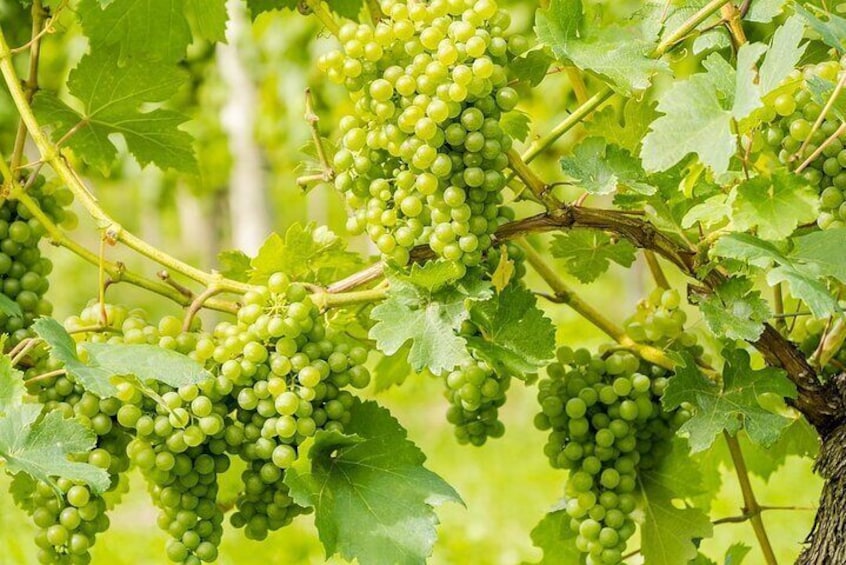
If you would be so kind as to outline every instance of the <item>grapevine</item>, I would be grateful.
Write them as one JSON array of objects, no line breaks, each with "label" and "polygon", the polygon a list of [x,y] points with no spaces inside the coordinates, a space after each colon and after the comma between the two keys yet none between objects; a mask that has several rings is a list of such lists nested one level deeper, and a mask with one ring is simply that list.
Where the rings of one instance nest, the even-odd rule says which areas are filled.
[{"label": "grapevine", "polygon": [[[166,560],[185,565],[334,559],[360,563],[494,562],[678,565],[714,562],[817,565],[846,562],[843,461],[846,430],[844,286],[846,282],[846,124],[843,15],[822,2],[607,3],[596,0],[551,0],[538,6],[492,0],[260,0],[169,3],[15,0],[0,10],[0,458],[11,521],[0,524],[0,551],[9,562],[76,565]],[[126,508],[149,505],[151,529],[134,525],[131,543],[120,547]],[[529,520],[538,524],[523,536],[499,535]],[[480,486],[495,492],[496,505],[477,505]],[[452,501],[467,507],[441,514],[439,506]],[[271,217],[280,230],[260,238]]]}]

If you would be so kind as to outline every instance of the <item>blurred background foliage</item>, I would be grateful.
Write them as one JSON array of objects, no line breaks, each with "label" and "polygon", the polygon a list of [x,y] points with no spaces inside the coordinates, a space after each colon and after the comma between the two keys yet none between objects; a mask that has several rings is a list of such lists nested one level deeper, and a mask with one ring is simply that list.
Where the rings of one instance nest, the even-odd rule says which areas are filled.
[{"label": "blurred background foliage", "polygon": [[[185,67],[192,77],[174,104],[193,119],[186,127],[195,137],[201,174],[193,178],[140,167],[129,157],[121,158],[106,177],[73,161],[105,209],[128,228],[164,250],[204,268],[215,268],[217,252],[231,248],[239,222],[251,223],[265,215],[270,229],[283,233],[291,224],[315,221],[343,234],[346,215],[340,198],[327,184],[305,192],[294,181],[308,165],[309,126],[304,118],[305,90],[311,88],[322,134],[334,141],[337,121],[351,106],[342,88],[329,83],[316,69],[315,59],[335,45],[316,20],[287,12],[268,12],[249,23],[228,47],[195,43]],[[409,429],[409,437],[429,455],[428,466],[456,488],[467,505],[440,507],[440,536],[431,564],[513,564],[536,561],[540,556],[530,540],[531,529],[562,495],[565,472],[551,469],[541,450],[546,437],[531,425],[536,408],[534,387],[514,385],[502,413],[507,435],[480,448],[458,446],[446,418],[441,383],[430,376],[409,378],[403,386],[375,395]],[[813,511],[821,483],[812,473],[810,460],[789,458],[785,466],[767,480],[752,478],[761,504],[797,509],[766,512],[764,519],[780,561],[793,562],[813,521]],[[112,528],[99,538],[93,552],[95,565],[144,565],[164,562],[165,535],[155,526],[156,511],[148,502],[142,478],[134,474],[131,492],[111,514]],[[239,531],[227,530],[218,562],[238,565],[320,563],[325,559],[310,516],[303,516],[264,542],[247,541]],[[255,172],[266,207],[238,217],[230,213],[229,199],[239,193],[230,180],[235,159],[225,126],[227,106],[246,92],[253,92],[255,121],[251,140],[261,159]],[[638,262],[630,272],[614,266],[607,276],[589,286],[568,281],[615,321],[622,322],[653,286],[644,263]],[[40,82],[45,89],[58,90],[87,47],[76,22],[72,2],[54,22],[55,32],[44,40]],[[58,320],[78,312],[96,295],[97,271],[62,249],[49,254],[56,264],[50,294]],[[0,563],[12,565],[35,563],[34,527],[6,493],[9,478],[0,474]],[[538,89],[522,91],[520,107],[533,118],[530,140],[564,117],[576,100],[565,73],[552,73]],[[608,340],[564,306],[547,304],[547,313],[558,326],[558,343],[593,348]],[[718,561],[730,544],[741,541],[753,547],[749,563],[762,562],[749,523],[726,523],[715,528],[715,537],[702,543],[704,552]],[[153,316],[178,313],[176,305],[118,283],[108,288],[108,301],[145,307]],[[29,15],[17,0],[0,0],[0,25],[13,44],[24,44],[29,38]],[[742,500],[735,476],[723,465],[722,490],[712,508],[715,519],[740,515]],[[561,178],[557,162],[586,132],[576,127],[533,165],[545,179]],[[0,147],[11,147],[17,115],[5,90],[0,89]],[[532,35],[535,2],[509,0],[513,31]],[[221,70],[221,49],[233,49],[245,72],[234,85]],[[639,7],[640,1],[595,1],[599,13],[614,19]],[[98,247],[97,230],[80,209],[80,226],[73,236],[93,250]],[[113,247],[107,257],[152,276],[156,267]],[[239,470],[234,465],[222,494],[234,498]],[[363,239],[351,240],[351,248],[369,255],[374,251]],[[25,56],[15,61],[21,74],[27,69]],[[518,203],[518,215],[535,211]],[[206,325],[213,323],[216,315],[206,315]]]}]

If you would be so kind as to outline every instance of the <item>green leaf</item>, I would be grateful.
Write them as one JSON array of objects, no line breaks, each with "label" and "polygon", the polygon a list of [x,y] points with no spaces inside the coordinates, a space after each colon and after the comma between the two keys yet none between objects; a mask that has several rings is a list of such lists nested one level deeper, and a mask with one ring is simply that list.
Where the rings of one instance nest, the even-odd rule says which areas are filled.
[{"label": "green leaf", "polygon": [[[814,10],[818,14],[816,15],[801,5],[797,2],[793,2],[792,6],[796,14],[804,18],[810,28],[819,34],[823,42],[843,53],[846,46],[846,19],[840,17],[813,6],[808,6],[809,10]],[[825,19],[819,19],[821,14]]]},{"label": "green leaf", "polygon": [[250,279],[251,261],[250,257],[240,250],[228,250],[218,253],[217,257],[218,261],[219,269],[218,269],[222,276],[242,282],[246,282]]},{"label": "green leaf", "polygon": [[587,191],[594,194],[608,194],[623,188],[629,188],[641,194],[653,194],[656,189],[645,183],[645,174],[638,161],[625,150],[613,145],[607,145],[605,139],[593,137],[581,142],[574,150],[572,156],[561,158],[560,163],[564,173],[575,180]]},{"label": "green leaf", "polygon": [[297,8],[297,0],[247,0],[247,5],[254,20],[259,14],[267,11],[287,9],[294,10]]},{"label": "green leaf", "polygon": [[555,342],[555,329],[551,322],[537,306],[534,294],[521,285],[513,283],[487,301],[473,303],[470,312],[470,320],[476,324],[481,333],[480,337],[475,336],[467,338],[469,345],[480,355],[508,373],[517,376],[534,373],[550,359],[554,356]]},{"label": "green leaf", "polygon": [[636,35],[637,27],[624,28],[612,27],[601,29],[586,24],[581,0],[552,0],[547,10],[538,10],[536,17],[536,31],[539,40],[550,47],[559,59],[571,62],[579,68],[594,72],[608,79],[616,90],[626,96],[631,96],[634,91],[642,91],[649,87],[654,74],[669,68],[665,61],[650,56],[656,45]]},{"label": "green leaf", "polygon": [[590,283],[608,270],[611,261],[627,268],[634,262],[636,249],[628,240],[623,239],[616,241],[612,241],[610,236],[602,231],[590,229],[579,229],[556,235],[551,246],[551,252],[554,257],[565,260],[566,270],[584,283]]},{"label": "green leaf", "polygon": [[644,168],[648,171],[661,171],[669,169],[691,153],[697,154],[701,162],[718,174],[724,173],[728,168],[730,159],[736,150],[736,142],[731,130],[731,112],[723,107],[718,93],[721,89],[719,85],[734,81],[733,74],[721,64],[722,58],[715,54],[707,58],[712,64],[710,72],[696,74],[684,81],[678,81],[659,99],[657,110],[664,115],[653,122],[649,134],[644,138],[641,153]]},{"label": "green leaf", "polygon": [[711,381],[698,370],[690,356],[686,355],[686,363],[677,366],[676,374],[670,379],[662,400],[666,409],[674,409],[686,401],[694,406],[693,417],[680,427],[679,433],[688,435],[692,452],[699,452],[709,447],[724,430],[734,436],[743,427],[753,442],[765,447],[773,445],[790,422],[788,418],[770,412],[760,404],[760,396],[767,393],[795,399],[796,389],[783,370],[768,367],[758,370],[751,368],[749,354],[741,349],[725,349],[722,354],[725,361],[722,384]]},{"label": "green leaf", "polygon": [[350,423],[344,427],[349,435],[319,430],[309,453],[311,471],[296,468],[287,470],[285,480],[296,503],[315,506],[315,523],[327,555],[339,554],[345,559],[363,563],[424,564],[435,543],[437,518],[432,507],[447,502],[461,502],[459,495],[439,477],[424,467],[425,456],[406,436],[406,432],[388,411],[371,401],[365,402],[356,401],[352,407]]},{"label": "green leaf", "polygon": [[379,360],[373,367],[371,372],[374,384],[374,392],[378,393],[389,389],[389,388],[403,384],[408,377],[415,374],[408,362],[409,350],[409,346],[405,345],[392,355],[382,355]]},{"label": "green leaf", "polygon": [[415,263],[411,267],[408,273],[398,272],[394,273],[397,277],[401,278],[406,282],[422,289],[429,293],[435,293],[454,284],[465,275],[466,269],[461,265],[453,261],[439,260],[434,261],[429,261],[424,264]]},{"label": "green leaf", "polygon": [[792,239],[794,247],[790,254],[791,259],[800,261],[811,267],[821,276],[831,276],[846,284],[846,281],[846,234],[846,228],[839,228],[814,232]]},{"label": "green leaf", "polygon": [[783,239],[791,235],[798,225],[814,221],[819,214],[819,198],[816,191],[802,176],[780,169],[770,177],[759,176],[743,182],[736,187],[732,207],[732,221],[738,230],[745,231],[757,228],[758,235],[763,239],[776,240]]},{"label": "green leaf", "polygon": [[[811,425],[803,417],[798,417],[789,424],[784,430],[776,443],[767,447],[760,446],[751,441],[745,432],[738,433],[738,439],[749,471],[766,481],[783,465],[789,456],[797,456],[809,459],[814,459],[818,453],[820,441],[819,436]],[[730,464],[730,457],[726,455],[726,464]]]},{"label": "green leaf", "polygon": [[398,277],[389,277],[391,287],[387,299],[372,309],[371,318],[377,323],[370,329],[369,336],[376,341],[378,349],[387,355],[393,355],[407,342],[411,342],[407,361],[416,372],[426,368],[436,374],[449,370],[469,359],[465,340],[457,334],[461,324],[468,316],[465,306],[465,296],[459,294],[451,297],[449,301],[442,301],[430,293]]},{"label": "green leaf", "polygon": [[786,20],[784,24],[777,28],[775,32],[766,56],[760,68],[760,79],[758,83],[762,97],[776,89],[793,70],[800,60],[805,50],[805,46],[799,45],[803,37],[805,26],[799,16],[792,16]]},{"label": "green leaf", "polygon": [[116,394],[117,389],[110,381],[113,374],[105,368],[87,365],[78,358],[76,350],[76,344],[71,337],[57,321],[51,318],[39,318],[32,326],[33,331],[49,345],[51,357],[63,363],[66,371],[71,376],[86,390],[102,398],[110,397]]},{"label": "green leaf", "polygon": [[500,119],[500,125],[503,131],[514,139],[523,142],[528,138],[530,131],[530,118],[528,114],[517,110],[513,110],[503,114]]},{"label": "green leaf", "polygon": [[728,202],[725,194],[721,193],[708,198],[703,202],[692,207],[682,219],[681,226],[686,229],[693,227],[696,223],[700,223],[703,227],[708,228],[723,224],[727,221],[731,214],[731,208]]},{"label": "green leaf", "polygon": [[5,354],[0,357],[0,415],[22,403],[26,391],[23,382],[23,375],[20,371],[13,369],[10,358]]},{"label": "green leaf", "polygon": [[187,18],[191,22],[195,35],[212,42],[226,42],[225,34],[227,19],[226,0],[186,0],[184,5]]},{"label": "green leaf", "polygon": [[543,552],[543,558],[534,565],[558,565],[563,564],[574,565],[585,564],[587,555],[578,550],[575,544],[577,533],[570,528],[571,518],[563,508],[548,513],[531,532],[531,538],[535,547],[540,548]]},{"label": "green leaf", "polygon": [[787,0],[756,0],[749,5],[749,9],[743,19],[753,22],[762,23],[769,23],[777,16],[782,13]]},{"label": "green leaf", "polygon": [[740,565],[751,550],[751,547],[741,542],[736,542],[730,546],[726,553],[724,560],[724,565]]},{"label": "green leaf", "polygon": [[23,314],[19,304],[4,294],[0,294],[0,313],[10,317],[17,317],[22,318]]},{"label": "green leaf", "polygon": [[322,284],[329,284],[359,269],[363,264],[360,256],[346,250],[346,242],[326,227],[310,223],[304,226],[295,222],[286,232],[284,238],[276,233],[269,235],[255,257],[251,261],[251,270],[250,282],[263,285],[273,273],[282,272],[290,276],[292,280]]},{"label": "green leaf", "polygon": [[686,565],[697,556],[697,540],[712,536],[713,527],[709,518],[701,509],[691,507],[682,501],[680,507],[673,501],[682,500],[701,491],[701,479],[697,467],[687,454],[684,443],[676,439],[671,452],[658,466],[639,472],[638,483],[642,497],[643,519],[641,530],[641,549],[645,562],[654,565]]},{"label": "green leaf", "polygon": [[[791,294],[806,303],[816,318],[823,318],[838,311],[837,303],[823,283],[818,278],[816,269],[793,261],[773,245],[749,234],[733,233],[722,237],[717,241],[712,250],[715,255],[742,261],[760,268],[767,268],[767,281],[770,287],[785,281],[789,286]],[[774,263],[779,264],[774,268],[768,268]]]},{"label": "green leaf", "polygon": [[117,391],[110,379],[115,376],[133,376],[143,381],[153,380],[177,387],[187,384],[198,384],[212,377],[199,364],[188,357],[177,352],[145,344],[111,344],[83,343],[82,346],[88,354],[88,363],[83,363],[77,355],[75,342],[57,321],[51,318],[40,318],[32,325],[33,329],[50,347],[52,357],[62,362],[68,374],[74,378],[85,389],[102,398],[113,396]]},{"label": "green leaf", "polygon": [[603,137],[608,140],[613,140],[614,144],[628,151],[632,155],[638,154],[643,138],[647,133],[651,124],[658,116],[655,102],[642,101],[633,98],[626,102],[623,111],[623,123],[619,121],[616,108],[610,104],[597,113],[593,117],[586,125],[586,129],[589,136]]},{"label": "green leaf", "polygon": [[699,306],[710,329],[716,335],[739,340],[756,341],[763,331],[765,322],[771,314],[768,304],[761,296],[760,292],[752,290],[753,284],[751,280],[741,277],[734,277],[723,282],[715,288],[715,292],[705,297],[701,302]]},{"label": "green leaf", "polygon": [[327,4],[331,10],[342,17],[357,21],[358,19],[364,4],[363,0],[327,0]]},{"label": "green leaf", "polygon": [[117,50],[102,49],[84,56],[70,75],[68,83],[69,93],[76,98],[75,109],[46,92],[39,92],[35,99],[35,110],[43,125],[51,125],[53,140],[58,140],[74,130],[65,144],[87,162],[107,173],[117,154],[116,148],[109,139],[109,135],[122,134],[129,150],[143,167],[152,162],[162,169],[170,168],[195,173],[196,167],[191,135],[177,127],[187,120],[184,116],[172,110],[158,108],[150,111],[140,111],[148,104],[162,102],[170,98],[185,81],[186,75],[175,66],[137,60],[129,61],[119,65]]},{"label": "green leaf", "polygon": [[81,345],[89,353],[89,365],[101,367],[113,376],[134,376],[143,382],[152,381],[160,382],[175,388],[191,384],[199,384],[211,378],[211,374],[198,363],[187,356],[175,351],[148,344],[126,344],[86,343]]},{"label": "green leaf", "polygon": [[[114,0],[102,9],[99,0],[80,0],[76,12],[80,19],[84,32],[88,36],[93,54],[113,53],[116,59],[139,57],[149,60],[159,60],[173,63],[185,57],[186,50],[191,41],[191,31],[184,14],[184,3],[176,0]],[[204,0],[203,5],[219,1]]]},{"label": "green leaf", "polygon": [[516,58],[509,65],[509,69],[516,79],[527,82],[533,86],[537,86],[543,81],[547,74],[548,70],[554,59],[543,49],[533,49]]},{"label": "green leaf", "polygon": [[[60,477],[83,482],[89,485],[97,492],[103,492],[108,488],[110,481],[107,471],[88,464],[69,461],[68,455],[88,452],[96,446],[96,434],[74,419],[65,420],[58,411],[49,412],[39,421],[43,406],[39,404],[23,404],[23,387],[20,372],[13,369],[7,355],[0,359],[0,456],[6,463],[7,470],[14,475],[23,472],[35,479],[54,484],[51,477]],[[18,485],[23,488],[25,484]]]}]

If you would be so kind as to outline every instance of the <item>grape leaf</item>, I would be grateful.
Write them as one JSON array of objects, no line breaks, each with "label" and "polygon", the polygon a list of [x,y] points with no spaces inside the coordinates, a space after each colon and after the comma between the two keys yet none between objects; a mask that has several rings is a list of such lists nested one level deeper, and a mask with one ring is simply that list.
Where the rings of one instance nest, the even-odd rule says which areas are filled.
[{"label": "grape leaf", "polygon": [[[797,15],[805,19],[810,28],[819,34],[823,42],[843,53],[846,48],[846,19],[830,13],[813,6],[807,6],[819,14],[816,15],[795,1],[792,5],[793,9]],[[824,16],[825,20],[819,18],[818,15]]]},{"label": "grape leaf", "polygon": [[686,355],[685,362],[677,366],[675,375],[670,379],[662,400],[667,409],[674,409],[684,402],[690,402],[694,408],[692,417],[680,427],[679,433],[688,435],[692,452],[699,452],[709,447],[717,436],[725,430],[734,435],[743,427],[753,442],[765,447],[773,445],[790,423],[789,419],[769,411],[760,404],[760,396],[769,393],[791,398],[796,396],[796,387],[785,375],[783,370],[770,367],[756,370],[751,367],[749,355],[745,350],[727,348],[721,353],[725,361],[722,384],[711,381],[697,369],[691,357]]},{"label": "grape leaf", "polygon": [[587,191],[594,194],[608,194],[625,187],[642,194],[653,194],[656,189],[645,182],[645,174],[638,161],[625,150],[613,145],[607,145],[605,139],[593,137],[585,140],[576,146],[572,156],[561,158],[560,163],[564,173],[575,180]]},{"label": "grape leaf", "polygon": [[23,317],[23,314],[19,304],[4,294],[0,294],[0,313],[12,317]]},{"label": "grape leaf", "polygon": [[408,362],[409,346],[406,344],[400,348],[397,352],[392,355],[382,355],[371,371],[374,385],[374,392],[378,393],[386,390],[392,387],[403,384],[408,377],[415,374]]},{"label": "grape leaf", "polygon": [[[767,281],[771,287],[783,281],[789,285],[791,294],[806,303],[816,318],[826,317],[838,311],[837,303],[823,283],[819,281],[814,268],[791,259],[773,245],[749,234],[733,233],[720,237],[711,251],[717,256],[740,260],[760,268],[766,268]],[[778,263],[776,267],[768,268],[774,263]]]},{"label": "grape leaf", "polygon": [[89,353],[89,365],[96,365],[116,376],[134,376],[143,382],[150,381],[157,381],[175,388],[191,384],[199,384],[211,378],[211,374],[198,363],[187,356],[175,351],[148,344],[126,344],[86,343],[81,345]]},{"label": "grape leaf", "polygon": [[372,401],[363,402],[356,400],[351,409],[350,423],[345,426],[348,436],[335,432],[318,431],[309,453],[310,469],[299,466],[287,471],[285,480],[296,503],[315,507],[315,523],[327,555],[339,554],[346,559],[363,563],[423,564],[431,552],[435,541],[437,518],[432,507],[447,502],[462,502],[460,497],[446,482],[423,466],[425,455],[407,438],[405,430],[389,412]]},{"label": "grape leaf", "polygon": [[114,133],[124,136],[128,149],[143,167],[152,162],[162,169],[170,168],[188,172],[197,172],[191,135],[177,128],[187,119],[178,112],[160,108],[143,112],[139,109],[151,103],[163,102],[172,96],[186,79],[186,75],[175,66],[136,60],[119,65],[117,50],[102,49],[83,57],[70,75],[68,82],[69,93],[76,98],[72,108],[48,92],[40,91],[35,100],[35,110],[42,123],[53,127],[52,136],[56,141],[75,131],[64,143],[88,163],[107,173],[118,152],[108,137]]},{"label": "grape leaf", "polygon": [[526,140],[530,132],[530,118],[528,114],[517,110],[513,110],[503,114],[500,119],[500,126],[504,132],[514,139],[522,142]]},{"label": "grape leaf", "polygon": [[[767,447],[760,446],[751,441],[745,432],[738,433],[738,439],[749,471],[767,481],[784,463],[788,456],[797,456],[810,459],[814,458],[818,452],[820,440],[818,435],[803,417],[798,417],[789,424],[784,430],[776,443]],[[725,459],[726,465],[730,464],[730,457],[726,452]]]},{"label": "grape leaf", "polygon": [[764,328],[763,324],[769,318],[771,311],[766,301],[761,297],[760,292],[752,290],[753,284],[751,280],[741,277],[733,277],[723,282],[714,289],[714,293],[704,297],[699,306],[710,329],[716,335],[738,340],[755,341],[760,336]]},{"label": "grape leaf", "polygon": [[117,389],[110,381],[113,374],[105,368],[94,366],[89,366],[82,362],[77,355],[76,345],[72,338],[58,322],[51,318],[39,318],[32,326],[33,331],[49,346],[51,357],[63,363],[66,371],[86,390],[102,398],[106,398],[116,394]]},{"label": "grape leaf", "polygon": [[361,258],[358,254],[347,251],[345,239],[339,237],[325,226],[318,226],[314,223],[305,224],[295,223],[289,227],[284,237],[274,233],[267,238],[251,262],[251,270],[250,282],[257,284],[264,284],[274,272],[284,272],[290,276],[292,280],[322,284],[328,284],[356,271],[363,265]]},{"label": "grape leaf", "polygon": [[220,272],[222,276],[242,282],[246,282],[249,280],[251,265],[251,261],[250,257],[240,250],[228,250],[218,253],[217,258]]},{"label": "grape leaf", "polygon": [[581,0],[551,0],[547,9],[536,11],[536,32],[539,40],[550,47],[559,59],[570,62],[582,69],[592,71],[608,79],[614,89],[626,96],[631,96],[634,91],[642,91],[650,86],[653,75],[670,68],[665,61],[650,56],[655,47],[654,43],[634,34],[638,28],[611,27],[600,29],[585,25],[585,18]]},{"label": "grape leaf", "polygon": [[760,79],[757,84],[760,90],[760,96],[764,96],[776,89],[793,70],[801,58],[805,50],[805,46],[799,45],[803,37],[805,27],[801,17],[794,15],[786,20],[783,24],[775,30],[771,43],[760,69]]},{"label": "grape leaf", "polygon": [[[185,57],[186,50],[191,41],[191,31],[184,14],[184,3],[178,0],[114,0],[103,8],[97,0],[80,0],[77,10],[84,32],[89,37],[93,55],[111,53],[118,59],[132,57],[169,62],[175,62]],[[208,0],[203,0],[202,5],[213,3]]]},{"label": "grape leaf", "polygon": [[744,19],[752,22],[767,23],[771,21],[782,12],[788,0],[757,0],[750,4]]},{"label": "grape leaf", "polygon": [[[377,323],[370,329],[369,336],[376,341],[378,349],[388,355],[394,355],[406,342],[411,341],[408,360],[412,368],[417,371],[427,368],[435,374],[451,370],[456,366],[469,359],[465,339],[456,334],[468,316],[465,301],[484,299],[490,296],[489,287],[467,288],[459,286],[440,287],[437,276],[430,279],[430,285],[437,285],[435,290],[414,284],[408,278],[395,273],[388,276],[391,286],[386,299],[372,310],[371,317]],[[424,276],[417,274],[418,281]]]},{"label": "grape leaf", "polygon": [[608,234],[599,230],[587,229],[579,229],[556,235],[551,246],[552,255],[557,258],[564,259],[567,271],[578,278],[582,283],[591,283],[608,269],[611,261],[628,268],[634,262],[636,249],[629,241],[624,239],[613,242]]},{"label": "grape leaf", "polygon": [[191,22],[195,35],[212,42],[226,42],[225,34],[227,21],[226,0],[186,0],[184,7],[187,18]]},{"label": "grape leaf", "polygon": [[88,354],[88,363],[83,363],[77,355],[76,345],[72,338],[57,321],[51,318],[39,318],[32,326],[37,335],[45,341],[50,348],[52,357],[64,363],[67,373],[76,379],[85,389],[102,398],[113,396],[117,390],[110,380],[115,376],[134,376],[143,381],[154,380],[176,387],[188,384],[198,384],[212,377],[199,364],[188,357],[177,352],[146,344],[110,344],[84,343],[83,347]]},{"label": "grape leaf", "polygon": [[12,367],[10,358],[5,354],[0,357],[0,415],[22,403],[26,391],[23,382],[23,374]]},{"label": "grape leaf", "polygon": [[730,546],[726,552],[724,559],[724,565],[740,565],[751,550],[751,547],[741,542],[736,542]]},{"label": "grape leaf", "polygon": [[670,453],[654,468],[643,470],[638,474],[638,485],[642,496],[643,518],[641,530],[641,550],[646,562],[655,565],[686,565],[698,555],[695,540],[712,536],[713,527],[709,518],[701,509],[690,507],[686,502],[674,503],[699,493],[702,489],[700,476],[697,466],[688,455],[683,441],[676,437]]},{"label": "grape leaf", "polygon": [[763,239],[778,240],[788,237],[798,225],[816,220],[819,212],[819,199],[815,190],[802,176],[780,169],[770,177],[760,176],[745,181],[736,187],[732,207],[732,219],[737,230],[745,231],[757,228],[758,235]]},{"label": "grape leaf", "polygon": [[537,306],[535,295],[520,284],[512,283],[500,293],[486,301],[474,303],[470,310],[470,318],[481,332],[481,336],[468,337],[467,341],[470,347],[483,357],[509,374],[517,376],[534,373],[547,361],[554,356],[555,340],[555,329],[551,322]]},{"label": "grape leaf", "polygon": [[342,17],[357,21],[358,19],[364,4],[363,0],[327,0],[327,4],[331,10]]},{"label": "grape leaf", "polygon": [[586,130],[589,136],[602,137],[609,140],[613,140],[614,144],[626,150],[633,155],[637,155],[643,139],[649,129],[650,124],[658,117],[655,103],[633,99],[629,99],[625,104],[623,111],[623,118],[622,125],[618,120],[616,108],[611,105],[607,106],[600,111],[594,114],[592,119],[586,125]]},{"label": "grape leaf", "polygon": [[554,59],[543,49],[533,49],[516,58],[509,65],[509,69],[516,79],[527,82],[533,86],[538,86],[546,76],[549,68]]},{"label": "grape leaf", "polygon": [[820,275],[833,277],[846,284],[846,247],[843,243],[846,239],[846,228],[839,228],[813,232],[793,239],[794,247],[790,254],[791,258],[802,262]]},{"label": "grape leaf", "polygon": [[693,227],[697,222],[706,228],[724,224],[731,215],[731,208],[727,200],[727,195],[721,193],[708,198],[703,202],[692,207],[682,219],[681,226],[686,229]]},{"label": "grape leaf", "polygon": [[564,509],[557,509],[545,515],[532,531],[531,536],[534,545],[543,551],[543,558],[533,565],[557,565],[561,564],[576,565],[583,565],[586,561],[586,555],[578,550],[575,544],[577,534],[570,526],[571,518]]},{"label": "grape leaf", "polygon": [[731,112],[723,108],[718,85],[729,81],[733,82],[735,77],[716,60],[725,61],[716,53],[705,59],[713,64],[708,72],[695,74],[686,80],[677,82],[659,99],[657,110],[664,115],[653,121],[650,131],[644,139],[641,152],[644,168],[648,171],[662,171],[670,168],[691,153],[697,154],[701,162],[712,169],[718,175],[728,170],[729,161],[736,149],[735,140],[731,130]]},{"label": "grape leaf", "polygon": [[105,470],[86,464],[69,461],[68,455],[90,451],[96,444],[96,434],[74,419],[65,420],[59,411],[51,411],[39,420],[43,408],[41,404],[22,404],[23,395],[21,373],[13,369],[7,355],[0,359],[0,456],[6,463],[7,470],[12,474],[23,472],[38,480],[54,484],[51,477],[57,476],[86,483],[99,493],[105,491],[109,485],[109,477]]},{"label": "grape leaf", "polygon": [[247,5],[253,19],[264,12],[275,10],[289,9],[294,10],[297,6],[297,0],[247,0]]}]

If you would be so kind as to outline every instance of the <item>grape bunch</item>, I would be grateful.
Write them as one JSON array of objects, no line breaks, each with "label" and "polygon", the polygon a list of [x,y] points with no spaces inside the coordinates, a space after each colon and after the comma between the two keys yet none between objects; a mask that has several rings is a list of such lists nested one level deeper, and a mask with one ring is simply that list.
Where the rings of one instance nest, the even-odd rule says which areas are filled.
[{"label": "grape bunch", "polygon": [[681,308],[681,297],[677,290],[656,288],[643,300],[638,303],[636,312],[624,324],[626,332],[634,341],[641,343],[647,342],[664,349],[684,349],[690,352],[696,357],[702,356],[703,349],[697,345],[697,337],[693,334],[686,331],[684,325],[687,320],[687,315]]},{"label": "grape bunch", "polygon": [[[838,118],[832,113],[827,114],[818,128],[813,128],[823,109],[822,105],[813,100],[808,81],[818,78],[833,83],[839,82],[842,71],[841,61],[827,61],[810,67],[802,71],[796,70],[788,77],[787,82],[800,82],[800,87],[795,92],[779,94],[773,101],[768,125],[762,131],[764,141],[776,153],[780,162],[794,168],[803,163],[817,151],[827,139],[837,132],[841,124]],[[821,211],[817,223],[822,229],[846,227],[846,144],[846,133],[842,133],[824,146],[821,153],[812,160],[802,172],[803,177],[813,186],[819,189]]]},{"label": "grape bunch", "polygon": [[[0,331],[10,335],[7,345],[12,346],[31,336],[28,329],[35,318],[52,313],[52,304],[43,297],[50,286],[47,277],[52,270],[52,262],[43,256],[39,248],[39,243],[46,233],[44,226],[21,204],[15,200],[7,199],[0,204],[0,292],[18,304],[24,317],[0,313]],[[76,217],[72,211],[64,209],[73,201],[73,194],[66,188],[56,188],[51,184],[45,183],[43,177],[38,176],[28,191],[29,195],[36,200],[44,213],[55,223],[71,227],[76,223]]]},{"label": "grape bunch", "polygon": [[489,437],[498,438],[504,434],[505,429],[498,417],[498,409],[504,404],[511,379],[510,375],[499,375],[487,362],[474,359],[463,364],[443,377],[446,387],[445,395],[450,404],[447,414],[447,421],[455,426],[455,435],[459,443],[480,446],[484,444]]},{"label": "grape bunch", "polygon": [[669,375],[662,368],[640,361],[629,352],[614,352],[606,358],[595,356],[585,349],[573,350],[564,346],[557,353],[558,361],[547,368],[547,378],[539,382],[538,399],[542,410],[535,418],[536,427],[550,432],[545,452],[552,466],[570,471],[566,489],[566,511],[570,519],[570,527],[576,534],[576,548],[587,556],[587,564],[620,564],[627,541],[635,532],[637,471],[654,467],[668,451],[674,432],[687,416],[685,409],[666,413],[659,403]]},{"label": "grape bunch", "polygon": [[343,84],[350,94],[356,110],[340,120],[343,147],[334,155],[335,183],[352,211],[347,225],[352,233],[366,232],[384,256],[404,266],[414,245],[428,244],[438,257],[469,266],[479,265],[492,242],[492,233],[506,220],[501,192],[506,182],[504,171],[512,141],[501,125],[502,114],[513,109],[519,100],[516,91],[509,86],[508,66],[513,57],[528,48],[523,37],[504,37],[510,18],[491,0],[435,0],[431,2],[382,1],[381,8],[386,17],[376,25],[346,23],[338,34],[343,49],[323,55],[318,63],[331,80]]},{"label": "grape bunch", "polygon": [[237,455],[248,464],[242,475],[244,491],[236,502],[236,510],[231,519],[233,525],[244,528],[247,536],[253,539],[264,539],[268,533],[286,525],[305,509],[294,504],[283,481],[284,473],[298,458],[298,445],[321,429],[342,431],[354,399],[346,387],[363,388],[369,384],[370,374],[363,365],[367,356],[366,349],[336,342],[327,332],[319,311],[303,285],[290,282],[285,274],[278,273],[270,277],[267,287],[258,292],[248,292],[234,322],[223,322],[216,327],[213,334],[199,339],[192,355],[217,375],[215,387],[225,398],[233,420],[222,433],[228,451]]}]

